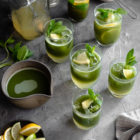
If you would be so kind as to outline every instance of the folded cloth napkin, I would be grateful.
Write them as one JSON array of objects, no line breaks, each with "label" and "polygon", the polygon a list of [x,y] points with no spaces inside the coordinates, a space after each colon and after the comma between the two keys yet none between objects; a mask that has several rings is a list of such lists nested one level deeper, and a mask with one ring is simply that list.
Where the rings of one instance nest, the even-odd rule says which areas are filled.
[{"label": "folded cloth napkin", "polygon": [[140,109],[139,109],[132,111],[128,113],[124,113],[119,116],[116,121],[116,139],[119,140],[140,140]]}]

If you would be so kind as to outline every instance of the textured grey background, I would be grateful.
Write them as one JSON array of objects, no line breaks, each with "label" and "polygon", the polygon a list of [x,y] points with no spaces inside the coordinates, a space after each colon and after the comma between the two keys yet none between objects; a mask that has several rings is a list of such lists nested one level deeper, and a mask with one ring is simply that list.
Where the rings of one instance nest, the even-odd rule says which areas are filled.
[{"label": "textured grey background", "polygon": [[[107,89],[107,79],[109,68],[109,64],[112,59],[125,56],[127,52],[131,47],[135,48],[135,53],[139,62],[140,58],[140,20],[140,0],[124,0],[125,4],[137,12],[138,16],[137,20],[133,20],[126,15],[123,21],[123,26],[121,36],[117,43],[111,47],[107,48],[103,48],[103,55],[102,70],[100,78],[96,85],[93,88],[103,96],[104,100],[102,111],[102,116],[100,122],[97,127],[94,128],[89,131],[83,131],[76,128],[72,121],[72,117],[71,104],[72,93],[78,92],[78,90],[73,84],[70,77],[69,61],[62,64],[56,64],[49,59],[46,54],[45,51],[44,37],[42,36],[34,40],[26,43],[34,53],[34,56],[30,59],[35,59],[39,60],[43,62],[49,66],[51,70],[54,82],[54,96],[47,103],[40,107],[36,109],[28,110],[21,109],[16,107],[12,104],[10,104],[0,91],[0,129],[8,122],[17,119],[23,119],[30,120],[34,121],[42,126],[46,136],[47,140],[105,140],[113,140],[115,135],[115,120],[119,114],[123,112],[127,112],[140,107],[140,88],[139,84],[140,80],[140,76],[138,75],[135,85],[132,91],[129,95],[122,99],[117,99],[112,97],[109,93]],[[83,22],[74,24],[74,31],[75,29],[74,38],[75,44],[82,42],[94,41],[93,22],[94,18],[93,15],[93,11],[95,6],[100,3],[99,0],[91,0],[89,14],[87,18]],[[4,0],[0,4],[0,38],[4,38],[5,35],[10,34],[10,31],[12,31],[12,26],[10,22],[7,18],[7,14],[10,13]],[[60,4],[56,7],[51,9],[51,17],[67,17],[67,0],[60,0]],[[6,68],[0,70],[0,79],[2,76]],[[3,52],[4,51],[0,50],[0,59],[4,56]]]}]

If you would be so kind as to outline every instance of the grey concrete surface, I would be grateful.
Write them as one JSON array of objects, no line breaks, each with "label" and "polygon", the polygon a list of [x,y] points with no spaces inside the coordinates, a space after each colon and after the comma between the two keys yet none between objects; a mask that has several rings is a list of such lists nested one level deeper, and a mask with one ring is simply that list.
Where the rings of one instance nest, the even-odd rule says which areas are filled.
[{"label": "grey concrete surface", "polygon": [[[100,78],[96,85],[93,88],[103,96],[104,100],[101,119],[98,125],[94,128],[89,131],[84,131],[80,130],[73,124],[72,119],[72,115],[71,102],[72,94],[79,91],[74,85],[71,80],[70,76],[69,61],[62,64],[57,64],[51,61],[48,57],[45,52],[45,48],[44,37],[42,36],[34,40],[26,43],[29,47],[34,53],[34,56],[30,59],[35,59],[43,62],[48,65],[51,70],[54,82],[54,93],[53,97],[47,103],[40,107],[35,109],[30,110],[26,110],[15,107],[14,105],[8,102],[0,91],[0,129],[8,122],[18,119],[23,119],[30,120],[34,121],[42,126],[47,140],[110,140],[114,140],[115,136],[115,120],[119,114],[123,112],[127,112],[140,107],[140,86],[139,84],[140,80],[140,76],[138,75],[135,85],[132,91],[129,95],[122,99],[117,99],[111,96],[107,88],[107,81],[109,69],[109,64],[112,59],[122,57],[126,55],[127,51],[133,47],[138,61],[140,61],[140,23],[140,0],[123,0],[126,4],[128,6],[136,11],[138,16],[137,20],[133,20],[128,16],[126,16],[123,21],[123,25],[120,40],[119,38],[118,42],[111,47],[107,48],[103,48],[103,53],[102,70]],[[94,18],[93,15],[93,11],[96,5],[100,3],[99,0],[91,0],[89,13],[87,18],[82,22],[74,24],[74,31],[75,29],[74,38],[74,44],[77,44],[81,42],[88,42],[94,40],[93,23]],[[51,17],[67,17],[67,0],[60,0],[60,4],[56,7],[51,9]],[[4,72],[8,68],[0,69],[0,79]],[[2,49],[0,55],[0,60],[4,55]],[[1,26],[0,30],[2,30]]]}]

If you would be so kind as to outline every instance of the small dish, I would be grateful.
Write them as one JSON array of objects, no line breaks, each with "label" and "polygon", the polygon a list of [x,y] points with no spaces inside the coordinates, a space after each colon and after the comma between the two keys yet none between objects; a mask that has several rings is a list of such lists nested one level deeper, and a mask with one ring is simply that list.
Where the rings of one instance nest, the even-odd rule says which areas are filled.
[{"label": "small dish", "polygon": [[[4,74],[2,80],[1,84],[2,90],[5,96],[13,103],[17,106],[22,108],[29,109],[37,107],[43,104],[52,96],[53,92],[52,80],[51,73],[47,66],[44,64],[38,61],[32,60],[24,60],[26,61],[21,61],[14,64],[7,69]],[[9,95],[7,91],[7,82],[12,74],[14,74],[16,71],[24,69],[25,68],[35,68],[43,72],[47,78],[49,82],[48,89],[49,90],[41,93],[39,93],[33,94],[28,96],[19,98],[15,98],[10,96]]]},{"label": "small dish", "polygon": [[[30,123],[34,123],[34,122],[27,120],[15,120],[17,121],[13,121],[6,124],[0,131],[0,135],[3,135],[6,129],[13,126],[15,123],[20,122],[21,126],[22,127]],[[45,137],[45,136],[42,129],[40,129],[39,132],[36,133],[36,136],[39,137]]]}]

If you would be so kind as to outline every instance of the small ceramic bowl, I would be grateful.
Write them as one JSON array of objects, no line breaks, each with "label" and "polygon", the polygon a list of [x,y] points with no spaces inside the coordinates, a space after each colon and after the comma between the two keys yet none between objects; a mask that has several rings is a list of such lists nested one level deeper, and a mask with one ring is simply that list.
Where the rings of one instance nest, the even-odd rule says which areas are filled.
[{"label": "small ceramic bowl", "polygon": [[[20,122],[21,123],[21,127],[22,127],[30,123],[34,123],[34,122],[27,120],[17,120],[15,121],[9,122],[8,124],[4,125],[4,126],[0,131],[0,135],[3,135],[6,129],[13,126],[15,123]],[[37,138],[45,137],[45,136],[42,129],[40,129],[38,133],[37,131],[36,137],[37,135]]]},{"label": "small ceramic bowl", "polygon": [[[37,107],[43,104],[52,96],[53,92],[52,80],[51,73],[47,66],[44,64],[38,61],[32,60],[27,60],[25,61],[21,61],[14,64],[7,69],[4,74],[2,80],[1,84],[2,90],[5,96],[13,103],[18,106],[22,108],[29,109]],[[10,97],[7,91],[7,87],[6,87],[8,79],[9,79],[11,75],[15,73],[15,72],[24,68],[29,68],[27,67],[31,68],[35,68],[43,72],[46,76],[49,82],[48,88],[50,89],[47,91],[46,92],[33,94],[25,97],[17,98]]]}]

